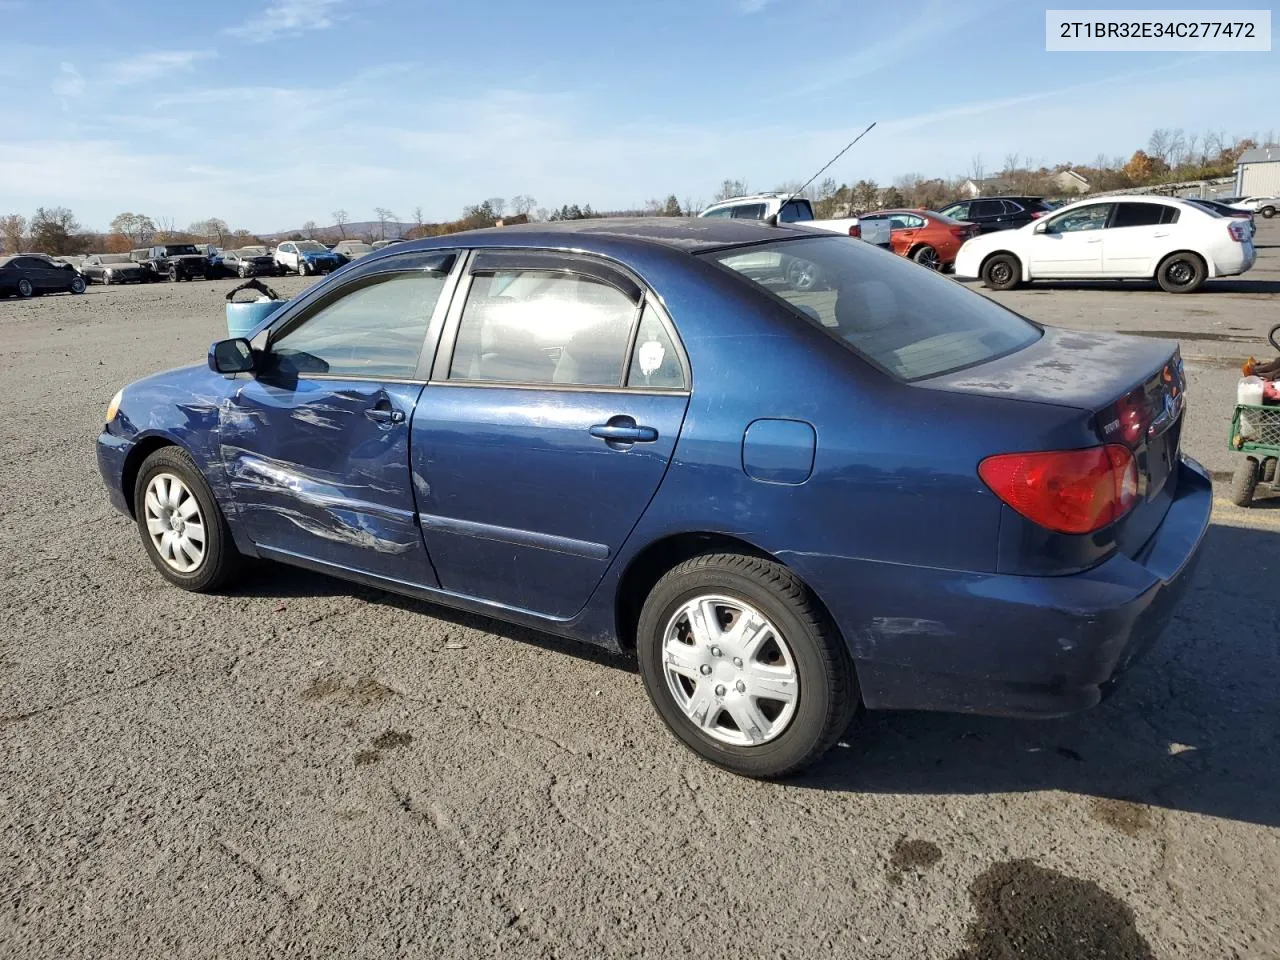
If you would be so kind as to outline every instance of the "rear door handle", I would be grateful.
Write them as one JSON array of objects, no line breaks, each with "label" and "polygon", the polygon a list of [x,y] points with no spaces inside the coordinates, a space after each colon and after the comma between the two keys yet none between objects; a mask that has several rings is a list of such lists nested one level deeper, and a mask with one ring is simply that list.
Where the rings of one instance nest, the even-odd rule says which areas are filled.
[{"label": "rear door handle", "polygon": [[399,424],[404,422],[405,418],[403,411],[396,409],[384,407],[373,407],[365,411],[365,416],[373,422],[381,424]]},{"label": "rear door handle", "polygon": [[637,425],[635,420],[628,416],[614,416],[606,423],[591,426],[589,430],[591,436],[608,441],[610,445],[617,444],[644,443],[655,442],[659,436],[657,429],[650,426]]}]

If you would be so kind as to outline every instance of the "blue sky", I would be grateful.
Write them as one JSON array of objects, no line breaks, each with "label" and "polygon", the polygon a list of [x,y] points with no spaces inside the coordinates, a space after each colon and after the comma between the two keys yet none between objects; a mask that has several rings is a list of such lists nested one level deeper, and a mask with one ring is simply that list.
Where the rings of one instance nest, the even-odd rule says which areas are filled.
[{"label": "blue sky", "polygon": [[722,178],[742,178],[758,190],[806,177],[872,119],[880,125],[830,172],[840,181],[965,173],[977,154],[991,173],[1011,151],[1044,163],[1132,153],[1156,126],[1245,135],[1280,128],[1280,54],[1045,53],[1044,6],[1017,0],[934,0],[873,4],[847,0],[647,0],[643,3],[566,0],[166,0],[0,0],[0,212],[31,213],[37,205],[68,205],[86,226],[101,228],[123,209],[186,223],[214,215],[255,232],[291,228],[311,219],[325,225],[340,207],[358,221],[384,205],[405,220],[416,205],[431,219],[455,218],[463,206],[493,196],[532,195],[546,208],[574,202],[619,209],[669,194],[708,201]]}]

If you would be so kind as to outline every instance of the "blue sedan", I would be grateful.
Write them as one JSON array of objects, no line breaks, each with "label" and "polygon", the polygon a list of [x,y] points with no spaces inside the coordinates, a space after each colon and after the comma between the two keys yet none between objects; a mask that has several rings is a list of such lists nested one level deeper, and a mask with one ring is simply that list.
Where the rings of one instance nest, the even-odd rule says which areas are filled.
[{"label": "blue sedan", "polygon": [[647,694],[674,735],[705,758],[748,776],[780,777],[816,759],[848,728],[858,706],[1048,716],[1095,705],[1162,631],[1188,581],[1211,513],[1208,475],[1180,451],[1185,379],[1175,344],[1041,327],[943,277],[854,239],[762,222],[655,219],[534,224],[399,244],[354,262],[289,302],[248,338],[215,342],[205,363],[138,380],[111,400],[97,456],[112,503],[132,519],[159,574],[185,590],[212,591],[230,583],[248,557],[270,559],[636,654]]}]

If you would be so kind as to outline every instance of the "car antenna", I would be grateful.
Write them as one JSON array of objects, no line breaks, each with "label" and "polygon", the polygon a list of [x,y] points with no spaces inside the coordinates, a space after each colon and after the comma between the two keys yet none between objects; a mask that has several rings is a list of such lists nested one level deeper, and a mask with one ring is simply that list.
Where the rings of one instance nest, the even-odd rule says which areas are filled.
[{"label": "car antenna", "polygon": [[779,215],[788,203],[802,194],[806,188],[869,132],[876,125],[876,121],[874,121],[821,168],[806,182],[783,201],[777,212],[765,218],[764,222],[771,226],[777,226]]}]

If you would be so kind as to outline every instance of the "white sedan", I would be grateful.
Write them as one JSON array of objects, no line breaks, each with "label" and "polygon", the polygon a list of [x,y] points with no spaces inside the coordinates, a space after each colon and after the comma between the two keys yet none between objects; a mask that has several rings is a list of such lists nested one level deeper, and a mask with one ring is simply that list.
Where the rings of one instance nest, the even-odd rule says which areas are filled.
[{"label": "white sedan", "polygon": [[1257,258],[1246,221],[1230,218],[1177,199],[1144,196],[1100,198],[1075,202],[1019,229],[989,233],[966,241],[955,260],[956,277],[981,279],[990,289],[1007,290],[1026,282],[1042,279],[1155,279],[1165,291],[1182,293],[1197,290],[1206,279],[1240,274],[1250,269]]},{"label": "white sedan", "polygon": [[1273,197],[1253,196],[1227,201],[1228,205],[1236,209],[1259,214],[1268,219],[1275,216],[1280,207],[1280,198]]}]

